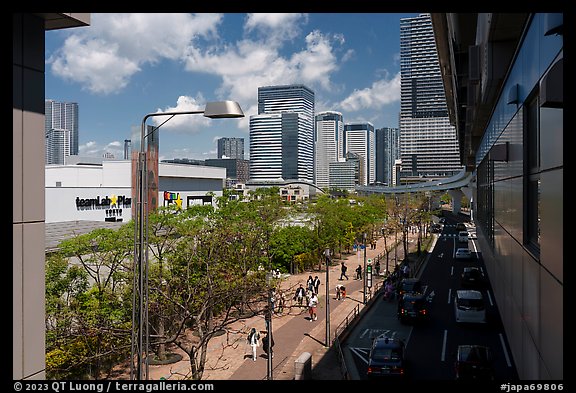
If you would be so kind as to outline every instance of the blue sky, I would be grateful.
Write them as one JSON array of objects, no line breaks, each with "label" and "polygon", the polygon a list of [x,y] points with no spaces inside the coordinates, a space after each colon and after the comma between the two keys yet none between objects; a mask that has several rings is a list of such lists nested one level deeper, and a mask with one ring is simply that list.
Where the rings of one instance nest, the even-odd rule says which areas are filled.
[{"label": "blue sky", "polygon": [[[397,127],[400,102],[399,26],[401,18],[419,15],[394,13],[226,14],[169,14],[165,13],[129,14],[100,14],[92,13],[90,26],[46,32],[46,68],[45,91],[46,99],[79,103],[79,139],[81,156],[101,157],[106,151],[122,159],[124,140],[139,136],[141,121],[146,114],[163,111],[203,110],[205,102],[229,99],[239,102],[246,116],[242,119],[211,120],[200,115],[176,116],[160,128],[160,159],[183,158],[203,159],[216,157],[216,139],[223,137],[241,137],[245,138],[246,158],[249,158],[249,116],[257,114],[257,90],[259,86],[303,84],[314,90],[316,111],[331,110],[341,112],[345,122],[369,121],[376,127]],[[147,124],[153,124],[163,118],[152,118]]]}]

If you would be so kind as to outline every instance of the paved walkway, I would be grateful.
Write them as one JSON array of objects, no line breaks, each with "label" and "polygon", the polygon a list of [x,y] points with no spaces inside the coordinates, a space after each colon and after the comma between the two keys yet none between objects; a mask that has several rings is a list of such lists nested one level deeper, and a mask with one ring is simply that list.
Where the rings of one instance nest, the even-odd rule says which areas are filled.
[{"label": "paved walkway", "polygon": [[[286,290],[287,306],[283,314],[274,314],[272,321],[272,327],[275,344],[272,362],[272,380],[293,380],[295,376],[295,360],[305,351],[312,355],[312,379],[321,380],[337,380],[342,378],[338,356],[334,347],[326,347],[326,305],[325,270],[308,272],[288,276],[281,284],[282,290]],[[247,332],[253,327],[262,332],[266,330],[263,316],[258,316],[239,321],[228,329],[227,333],[211,340],[203,380],[267,380],[268,368],[268,361],[261,345],[258,351],[258,357],[255,363],[251,357],[251,350],[246,342]],[[364,251],[349,255],[344,255],[342,260],[335,260],[329,270],[330,306],[330,339],[334,341],[336,328],[351,315],[357,306],[360,310],[364,307],[363,280],[355,280],[355,270],[359,263],[363,267]],[[292,297],[296,287],[301,283],[305,286],[309,275],[318,276],[321,281],[319,292],[319,303],[316,321],[310,321],[307,309],[293,304]],[[189,369],[189,361],[186,354],[177,350],[183,357],[182,361],[167,365],[150,365],[149,380],[167,379],[171,380],[184,379]],[[384,241],[382,237],[377,240],[376,249],[366,248],[366,259],[373,259],[384,250]],[[347,295],[345,300],[336,300],[335,288],[338,283],[346,285]],[[341,261],[346,263],[349,280],[339,281]],[[392,273],[394,267],[394,250],[390,254],[389,267]],[[416,234],[410,234],[411,250],[416,247]],[[403,260],[403,248],[400,242],[397,252],[398,260]],[[384,277],[374,277],[373,289],[377,281],[381,281]],[[381,274],[386,266],[385,257],[381,264]],[[388,247],[393,244],[394,236],[387,240]]]}]

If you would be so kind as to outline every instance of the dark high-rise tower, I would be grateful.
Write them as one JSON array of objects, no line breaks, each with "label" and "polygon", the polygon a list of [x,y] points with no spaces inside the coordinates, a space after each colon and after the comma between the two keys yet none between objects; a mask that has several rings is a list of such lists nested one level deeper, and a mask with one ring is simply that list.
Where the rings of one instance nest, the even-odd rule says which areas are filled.
[{"label": "dark high-rise tower", "polygon": [[446,177],[454,175],[462,169],[455,127],[450,124],[446,101],[430,14],[422,14],[417,17],[400,19],[401,98],[400,127],[400,154],[402,162],[401,181],[412,181],[427,177]]},{"label": "dark high-rise tower", "polygon": [[237,138],[225,137],[217,140],[217,159],[223,158],[224,157],[234,159],[244,159],[244,138]]}]

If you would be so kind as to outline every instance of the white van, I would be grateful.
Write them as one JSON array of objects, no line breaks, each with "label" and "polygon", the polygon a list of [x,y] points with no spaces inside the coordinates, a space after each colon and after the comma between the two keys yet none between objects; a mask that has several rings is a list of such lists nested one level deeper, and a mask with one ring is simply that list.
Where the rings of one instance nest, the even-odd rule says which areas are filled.
[{"label": "white van", "polygon": [[468,242],[468,232],[466,231],[459,231],[458,236],[458,241],[461,242]]},{"label": "white van", "polygon": [[482,293],[477,290],[456,290],[456,297],[454,302],[456,323],[486,323],[486,311],[485,302]]}]

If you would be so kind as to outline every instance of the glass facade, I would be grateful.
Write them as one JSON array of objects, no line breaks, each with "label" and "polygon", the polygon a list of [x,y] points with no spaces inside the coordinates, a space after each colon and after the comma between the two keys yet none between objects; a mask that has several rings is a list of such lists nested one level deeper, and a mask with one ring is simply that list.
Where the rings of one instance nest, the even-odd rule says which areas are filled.
[{"label": "glass facade", "polygon": [[422,14],[417,17],[401,19],[400,26],[401,95],[400,130],[400,157],[402,161],[401,178],[408,180],[426,177],[450,177],[461,171],[459,147],[455,127],[450,124],[448,115],[445,95],[430,14]]},{"label": "glass facade", "polygon": [[315,138],[314,142],[315,148],[315,185],[320,188],[330,188],[329,163],[336,162],[344,157],[343,137],[344,129],[342,113],[336,112],[323,112],[316,115],[315,128]]},{"label": "glass facade", "polygon": [[[551,14],[532,14],[529,20],[491,116],[476,155],[476,220],[481,250],[520,378],[528,380],[563,380],[563,216],[563,105],[562,90],[563,38],[561,34],[547,34],[547,25]],[[518,97],[514,102],[508,99],[509,89],[517,89]]]},{"label": "glass facade", "polygon": [[280,178],[287,180],[298,180],[310,182],[314,182],[314,92],[302,84],[258,87],[258,115],[250,118],[250,180],[276,180]]}]

